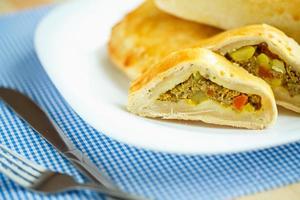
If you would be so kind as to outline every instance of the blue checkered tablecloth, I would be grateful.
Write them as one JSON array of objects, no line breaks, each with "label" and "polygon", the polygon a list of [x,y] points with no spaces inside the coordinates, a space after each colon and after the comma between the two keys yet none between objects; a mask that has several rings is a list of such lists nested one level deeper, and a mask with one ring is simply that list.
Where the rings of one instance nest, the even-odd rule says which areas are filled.
[{"label": "blue checkered tablecloth", "polygon": [[[82,120],[68,105],[54,87],[38,60],[33,45],[33,36],[37,24],[50,8],[40,8],[35,10],[0,17],[0,85],[16,89],[28,95],[43,107],[68,136],[81,150],[85,151],[95,164],[104,170],[113,181],[124,190],[161,200],[198,200],[230,199],[240,196],[254,193],[300,181],[300,142],[264,150],[236,154],[208,156],[204,155],[189,156],[158,153],[127,146],[109,138],[103,133],[96,131]],[[14,114],[0,101],[0,142],[11,149],[48,168],[73,175],[80,181],[84,181],[83,177],[47,143]],[[0,199],[99,199],[103,198],[97,194],[85,191],[46,196],[40,195],[21,188],[0,174]]]}]

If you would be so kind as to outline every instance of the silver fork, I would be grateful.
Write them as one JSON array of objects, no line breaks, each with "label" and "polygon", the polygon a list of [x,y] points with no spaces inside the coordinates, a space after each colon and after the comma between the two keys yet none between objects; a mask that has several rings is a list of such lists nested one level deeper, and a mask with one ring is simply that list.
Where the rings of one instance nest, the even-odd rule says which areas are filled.
[{"label": "silver fork", "polygon": [[82,184],[75,181],[71,176],[64,174],[56,172],[51,171],[29,160],[10,150],[6,147],[0,144],[0,172],[21,186],[25,188],[29,189],[33,191],[47,194],[65,192],[73,190],[89,189],[118,199],[127,200],[146,200],[143,198],[125,193],[125,191],[123,194],[118,191],[113,190],[94,183],[86,183]]}]

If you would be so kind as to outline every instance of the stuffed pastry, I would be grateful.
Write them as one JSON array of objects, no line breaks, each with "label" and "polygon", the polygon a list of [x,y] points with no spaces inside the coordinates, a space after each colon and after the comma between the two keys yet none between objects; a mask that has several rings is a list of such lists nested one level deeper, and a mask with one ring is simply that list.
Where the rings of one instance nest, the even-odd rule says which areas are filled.
[{"label": "stuffed pastry", "polygon": [[200,48],[182,50],[172,53],[132,83],[129,93],[128,110],[139,115],[149,117],[156,117],[166,119],[197,120],[209,123],[254,129],[262,129],[274,123],[277,117],[277,110],[273,94],[269,85],[263,80],[252,75],[242,68],[237,67],[223,57],[209,50]]},{"label": "stuffed pastry", "polygon": [[224,29],[230,29],[253,24],[265,23],[276,27],[282,30],[287,34],[300,42],[300,0],[155,0],[158,7],[164,11],[165,11],[179,17]]},{"label": "stuffed pastry", "polygon": [[108,47],[108,51],[111,59],[119,68],[127,74],[130,79],[134,79],[170,53],[177,50],[193,46],[202,39],[207,38],[215,34],[220,32],[220,30],[209,26],[183,20],[163,12],[156,8],[152,0],[147,0],[140,6],[122,19],[119,23],[115,25],[112,31]]},{"label": "stuffed pastry", "polygon": [[224,56],[231,62],[245,69],[252,74],[261,78],[268,82],[273,89],[277,104],[296,112],[300,112],[300,46],[292,39],[288,37],[282,32],[275,28],[268,25],[252,25],[228,31],[215,36],[202,42],[202,47],[205,47],[219,53]]}]

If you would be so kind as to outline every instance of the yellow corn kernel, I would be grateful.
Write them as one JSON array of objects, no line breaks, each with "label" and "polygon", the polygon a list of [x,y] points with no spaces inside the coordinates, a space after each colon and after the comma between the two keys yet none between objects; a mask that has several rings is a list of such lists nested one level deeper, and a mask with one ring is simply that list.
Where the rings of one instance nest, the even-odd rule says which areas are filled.
[{"label": "yellow corn kernel", "polygon": [[282,79],[272,79],[270,85],[271,83],[271,86],[277,87],[282,85]]},{"label": "yellow corn kernel", "polygon": [[255,110],[255,108],[249,103],[248,103],[244,106],[243,110],[247,111],[248,112],[254,112]]},{"label": "yellow corn kernel", "polygon": [[191,97],[191,99],[194,103],[198,104],[207,99],[207,96],[202,92],[200,91],[196,93]]},{"label": "yellow corn kernel", "polygon": [[197,106],[197,103],[190,99],[187,99],[185,100],[187,104],[195,106],[196,104]]},{"label": "yellow corn kernel", "polygon": [[266,69],[271,69],[271,65],[270,61],[271,61],[270,59],[266,54],[262,53],[261,54],[257,56],[257,62],[259,66],[261,66]]}]

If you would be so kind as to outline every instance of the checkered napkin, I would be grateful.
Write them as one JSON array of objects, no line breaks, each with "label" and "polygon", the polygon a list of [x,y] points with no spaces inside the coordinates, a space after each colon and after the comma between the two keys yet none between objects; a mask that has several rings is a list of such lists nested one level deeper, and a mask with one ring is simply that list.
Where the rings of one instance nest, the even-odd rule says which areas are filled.
[{"label": "checkered napkin", "polygon": [[[118,186],[126,191],[161,200],[231,199],[240,196],[254,193],[300,181],[300,142],[269,149],[245,153],[209,156],[204,155],[192,156],[177,155],[160,153],[139,149],[120,143],[109,138],[103,133],[95,130],[84,122],[68,105],[54,87],[38,60],[33,45],[33,36],[37,24],[50,8],[42,8],[13,15],[4,16],[0,18],[0,85],[16,89],[28,95],[48,113],[79,149],[85,152],[98,167],[102,169]],[[75,177],[80,181],[85,181],[79,173],[70,163],[62,158],[57,152],[4,105],[0,101],[0,142],[13,150],[50,169],[66,173]],[[87,191],[75,192],[46,196],[27,191],[10,181],[0,173],[0,199],[102,199],[100,195]]]}]

